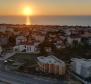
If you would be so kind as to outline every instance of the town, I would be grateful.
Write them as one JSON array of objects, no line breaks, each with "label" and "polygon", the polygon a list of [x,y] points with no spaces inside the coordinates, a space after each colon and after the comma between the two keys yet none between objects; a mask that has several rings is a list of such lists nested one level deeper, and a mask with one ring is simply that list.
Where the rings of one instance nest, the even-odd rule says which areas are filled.
[{"label": "town", "polygon": [[[11,24],[0,24],[0,80],[9,82],[11,84],[44,84],[42,83],[49,84],[91,84],[91,27],[89,26],[71,26],[63,25],[65,26],[55,25],[37,25]],[[15,79],[18,77],[19,77],[19,79]],[[15,78],[12,78],[14,77],[15,75]]]}]

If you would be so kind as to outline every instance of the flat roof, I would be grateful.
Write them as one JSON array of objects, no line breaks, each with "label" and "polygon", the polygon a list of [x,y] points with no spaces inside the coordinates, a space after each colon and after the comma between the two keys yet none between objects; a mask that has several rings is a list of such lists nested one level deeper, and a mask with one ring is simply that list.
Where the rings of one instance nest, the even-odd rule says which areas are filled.
[{"label": "flat roof", "polygon": [[38,61],[45,64],[57,64],[55,65],[66,64],[61,60],[52,55],[50,56],[45,57],[43,56],[37,57]]},{"label": "flat roof", "polygon": [[87,66],[91,66],[91,59],[87,59],[81,58],[82,59],[76,58],[72,58],[71,61],[76,62],[84,64],[82,65],[89,67]]}]

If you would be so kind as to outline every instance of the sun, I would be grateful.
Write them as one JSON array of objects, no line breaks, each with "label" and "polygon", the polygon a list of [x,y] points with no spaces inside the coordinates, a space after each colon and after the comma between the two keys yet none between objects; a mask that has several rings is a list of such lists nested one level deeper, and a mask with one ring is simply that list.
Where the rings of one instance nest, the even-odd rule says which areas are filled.
[{"label": "sun", "polygon": [[23,15],[27,16],[31,16],[33,13],[32,8],[31,8],[28,6],[26,6],[23,10]]},{"label": "sun", "polygon": [[33,15],[32,6],[31,8],[28,4],[27,6],[23,6],[22,13],[23,16],[26,16],[26,25],[31,25],[31,16]]}]

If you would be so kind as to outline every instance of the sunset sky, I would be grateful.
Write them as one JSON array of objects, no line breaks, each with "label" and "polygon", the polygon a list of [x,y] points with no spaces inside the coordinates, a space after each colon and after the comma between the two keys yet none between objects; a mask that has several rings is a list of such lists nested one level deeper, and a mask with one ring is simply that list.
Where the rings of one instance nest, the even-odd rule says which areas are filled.
[{"label": "sunset sky", "polygon": [[33,11],[33,15],[91,15],[91,0],[0,0],[0,15],[22,15],[22,11],[24,8],[24,6],[25,8],[28,4],[30,7]]}]

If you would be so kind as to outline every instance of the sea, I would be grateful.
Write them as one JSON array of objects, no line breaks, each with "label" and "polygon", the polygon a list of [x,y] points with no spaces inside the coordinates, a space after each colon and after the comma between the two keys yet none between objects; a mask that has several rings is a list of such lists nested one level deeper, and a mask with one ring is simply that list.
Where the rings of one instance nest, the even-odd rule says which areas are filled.
[{"label": "sea", "polygon": [[[30,16],[29,18],[32,25],[60,25],[63,26],[61,25],[75,26],[77,25],[82,26],[91,26],[91,16]],[[0,24],[26,24],[26,16],[0,16]]]}]

